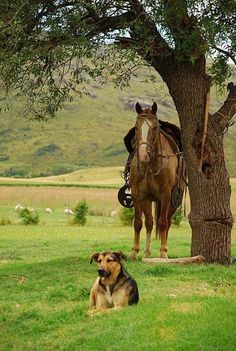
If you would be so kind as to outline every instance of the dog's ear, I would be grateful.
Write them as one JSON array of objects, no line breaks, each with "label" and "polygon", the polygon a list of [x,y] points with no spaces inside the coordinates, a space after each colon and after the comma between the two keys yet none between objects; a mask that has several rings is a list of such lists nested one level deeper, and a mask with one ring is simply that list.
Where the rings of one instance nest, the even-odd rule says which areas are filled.
[{"label": "dog's ear", "polygon": [[113,252],[113,253],[118,260],[121,261],[122,259],[126,259],[126,258],[125,254],[121,251],[117,251]]},{"label": "dog's ear", "polygon": [[99,253],[96,253],[92,255],[90,259],[90,265],[93,261],[93,259],[96,263],[97,262],[99,255]]}]

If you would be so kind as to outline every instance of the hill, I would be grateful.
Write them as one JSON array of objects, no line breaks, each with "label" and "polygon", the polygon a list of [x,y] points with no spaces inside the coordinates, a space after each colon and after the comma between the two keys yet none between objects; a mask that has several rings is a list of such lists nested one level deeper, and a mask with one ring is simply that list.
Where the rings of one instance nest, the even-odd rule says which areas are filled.
[{"label": "hill", "polygon": [[[138,101],[142,104],[150,105],[154,100],[158,103],[160,119],[169,121],[178,124],[177,116],[174,105],[163,82],[157,77],[157,83],[146,82],[150,72],[141,68],[137,75],[131,79],[130,86],[122,90],[116,90],[111,85],[101,86],[95,82],[90,88],[90,96],[85,96],[80,99],[76,99],[71,103],[66,104],[63,110],[59,111],[56,118],[45,123],[26,120],[15,115],[11,112],[5,112],[0,115],[1,128],[0,133],[0,176],[8,177],[37,177],[62,174],[93,166],[122,166],[126,163],[127,153],[123,144],[123,138],[126,133],[134,124],[135,119],[134,104]],[[226,155],[229,171],[232,177],[236,176],[235,158],[236,146],[235,140],[236,136],[236,129],[234,125],[225,136]],[[211,110],[215,111],[224,100],[224,96],[219,98],[216,92],[212,93]],[[231,79],[236,77],[236,72]]]}]

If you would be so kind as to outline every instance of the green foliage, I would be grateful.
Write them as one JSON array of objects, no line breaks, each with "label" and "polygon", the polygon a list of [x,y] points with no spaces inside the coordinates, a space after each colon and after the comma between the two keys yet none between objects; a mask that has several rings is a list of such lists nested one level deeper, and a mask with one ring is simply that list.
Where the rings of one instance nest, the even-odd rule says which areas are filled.
[{"label": "green foliage", "polygon": [[8,225],[12,224],[11,220],[9,219],[11,218],[6,217],[2,217],[2,219],[0,221],[0,226],[3,225],[1,226]]},{"label": "green foliage", "polygon": [[74,210],[74,223],[77,224],[84,226],[86,224],[87,218],[86,218],[88,211],[88,206],[85,200],[81,200],[83,201],[78,202]]},{"label": "green foliage", "polygon": [[[111,2],[106,0],[65,2],[55,1],[45,2],[29,0],[22,3],[18,1],[2,1],[0,7],[1,18],[0,25],[0,56],[1,86],[3,91],[8,98],[12,97],[12,102],[19,101],[19,96],[24,96],[25,108],[20,110],[24,116],[29,115],[39,120],[54,117],[57,111],[68,101],[72,101],[76,95],[80,96],[88,94],[88,83],[96,80],[103,84],[109,80],[113,81],[116,86],[122,87],[127,86],[138,65],[143,64],[143,59],[152,65],[160,58],[165,62],[165,57],[172,55],[176,62],[181,61],[194,64],[201,57],[208,54],[214,61],[219,53],[235,61],[236,41],[235,42],[236,8],[235,0],[208,2],[191,0],[187,1],[135,1],[136,6],[130,1],[126,1],[123,7],[120,1]],[[120,50],[119,45],[112,45],[119,35],[127,39],[120,45],[127,50]],[[0,107],[2,111],[9,107],[9,100],[3,99],[5,105]]]},{"label": "green foliage", "polygon": [[181,207],[177,209],[172,218],[172,223],[177,226],[179,226],[181,222],[183,219],[183,212]]},{"label": "green foliage", "polygon": [[121,222],[124,226],[132,226],[134,218],[134,209],[132,208],[128,208],[122,207],[120,210],[119,215]]},{"label": "green foliage", "polygon": [[28,174],[27,170],[23,168],[19,167],[10,167],[4,170],[5,171],[0,172],[0,176],[5,177],[22,178],[27,178]]},{"label": "green foliage", "polygon": [[212,65],[209,70],[212,76],[213,82],[213,84],[217,85],[219,89],[220,92],[223,93],[225,89],[225,83],[230,76],[231,76],[232,70],[231,66],[228,63],[228,58],[222,55],[219,55],[214,61]]},{"label": "green foliage", "polygon": [[58,152],[60,152],[60,147],[57,145],[53,143],[46,145],[40,148],[36,151],[36,155],[39,156],[43,156],[47,154],[54,154]]},{"label": "green foliage", "polygon": [[19,216],[22,220],[25,225],[37,225],[39,222],[39,217],[38,213],[28,208],[25,208],[19,211]]}]

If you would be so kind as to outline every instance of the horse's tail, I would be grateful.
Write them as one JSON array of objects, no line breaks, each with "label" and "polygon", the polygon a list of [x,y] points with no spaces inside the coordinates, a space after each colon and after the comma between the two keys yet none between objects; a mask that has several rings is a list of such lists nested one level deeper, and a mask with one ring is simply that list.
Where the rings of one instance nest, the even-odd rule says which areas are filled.
[{"label": "horse's tail", "polygon": [[156,239],[160,239],[160,237],[158,229],[158,223],[160,216],[160,201],[158,201],[160,200],[156,201],[154,205],[155,207],[155,225],[156,235]]}]

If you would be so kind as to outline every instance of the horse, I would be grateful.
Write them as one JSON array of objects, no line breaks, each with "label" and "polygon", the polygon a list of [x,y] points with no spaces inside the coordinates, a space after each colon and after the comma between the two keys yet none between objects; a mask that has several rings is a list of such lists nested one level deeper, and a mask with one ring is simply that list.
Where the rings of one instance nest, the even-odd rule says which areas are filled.
[{"label": "horse", "polygon": [[172,217],[176,210],[176,206],[173,206],[172,197],[172,192],[176,185],[183,190],[184,182],[179,180],[182,178],[180,170],[181,166],[181,153],[173,138],[166,133],[160,128],[160,124],[157,117],[157,104],[154,102],[150,110],[148,107],[143,110],[139,103],[136,103],[136,111],[138,115],[136,120],[135,129],[135,134],[133,142],[134,147],[134,151],[130,165],[129,184],[134,207],[134,238],[131,258],[135,260],[139,251],[140,237],[140,232],[142,228],[142,216],[144,213],[146,232],[146,247],[144,253],[145,257],[151,257],[151,234],[153,227],[152,203],[154,202],[155,208],[156,235],[161,240],[160,253],[160,258],[168,258],[167,254],[168,248],[167,246],[168,232],[171,225]]}]

